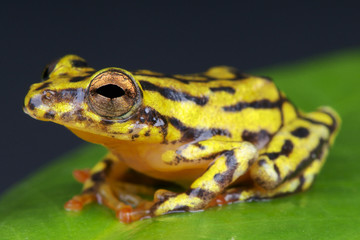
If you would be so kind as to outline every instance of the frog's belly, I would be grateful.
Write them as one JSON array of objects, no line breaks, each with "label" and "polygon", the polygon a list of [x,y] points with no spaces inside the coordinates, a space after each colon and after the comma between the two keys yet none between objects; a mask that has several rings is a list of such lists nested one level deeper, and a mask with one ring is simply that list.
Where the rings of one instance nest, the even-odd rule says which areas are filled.
[{"label": "frog's belly", "polygon": [[196,162],[181,162],[177,164],[166,163],[160,159],[163,153],[169,150],[176,150],[182,145],[178,144],[145,143],[141,142],[116,140],[105,136],[101,136],[94,134],[71,128],[68,128],[79,137],[87,141],[97,144],[105,145],[108,149],[128,166],[133,169],[139,172],[154,178],[174,182],[185,185],[190,183],[202,174],[209,165],[210,161]]},{"label": "frog's belly", "polygon": [[199,162],[189,162],[165,163],[161,158],[163,153],[169,150],[174,150],[178,149],[179,145],[172,145],[159,144],[127,142],[123,142],[122,144],[118,144],[109,148],[112,153],[116,155],[129,167],[139,172],[154,178],[174,182],[185,185],[190,183],[201,175],[212,161],[206,160]]}]

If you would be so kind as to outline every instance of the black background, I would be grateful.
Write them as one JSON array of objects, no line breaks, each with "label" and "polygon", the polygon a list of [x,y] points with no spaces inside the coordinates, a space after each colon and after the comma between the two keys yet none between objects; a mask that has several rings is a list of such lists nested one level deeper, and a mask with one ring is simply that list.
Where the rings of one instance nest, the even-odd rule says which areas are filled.
[{"label": "black background", "polygon": [[61,126],[34,120],[22,113],[22,102],[30,84],[40,81],[40,75],[45,64],[68,53],[78,54],[86,59],[91,65],[98,69],[110,66],[116,66],[131,70],[142,68],[168,73],[186,73],[202,71],[213,65],[231,65],[245,71],[261,67],[290,62],[303,59],[330,51],[360,46],[360,3],[343,2],[335,4],[328,1],[253,1],[249,2],[193,1],[171,2],[144,1],[140,3],[99,1],[98,5],[92,5],[87,1],[47,1],[34,3],[30,1],[25,4],[12,3],[7,5],[3,3],[0,9],[1,27],[1,95],[1,119],[0,192],[51,160],[80,145],[82,142]]}]

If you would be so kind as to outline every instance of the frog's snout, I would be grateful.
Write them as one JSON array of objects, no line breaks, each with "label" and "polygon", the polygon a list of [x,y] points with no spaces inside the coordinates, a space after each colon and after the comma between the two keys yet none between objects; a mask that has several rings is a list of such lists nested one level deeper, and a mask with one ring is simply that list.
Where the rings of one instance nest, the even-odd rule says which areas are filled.
[{"label": "frog's snout", "polygon": [[22,107],[22,108],[24,112],[25,113],[29,115],[29,113],[26,106],[25,105],[24,103]]},{"label": "frog's snout", "polygon": [[48,121],[60,122],[65,121],[69,122],[74,117],[81,113],[85,97],[86,89],[80,88],[69,88],[60,89],[52,86],[47,82],[44,83],[34,84],[31,87],[29,92],[25,98],[23,108],[24,112],[34,118],[39,120]]},{"label": "frog's snout", "polygon": [[40,93],[38,88],[39,88],[37,84],[35,84],[31,86],[30,90],[26,96],[24,100],[23,107],[23,111],[30,116],[36,119],[42,119],[42,116],[51,109],[53,104],[52,103],[54,96],[54,92],[50,90],[45,89],[45,90],[41,89]]},{"label": "frog's snout", "polygon": [[36,110],[37,106],[36,101],[34,101],[34,97],[29,93],[28,93],[25,98],[23,104],[23,111],[30,116],[34,118],[37,118],[36,114],[37,108]]}]

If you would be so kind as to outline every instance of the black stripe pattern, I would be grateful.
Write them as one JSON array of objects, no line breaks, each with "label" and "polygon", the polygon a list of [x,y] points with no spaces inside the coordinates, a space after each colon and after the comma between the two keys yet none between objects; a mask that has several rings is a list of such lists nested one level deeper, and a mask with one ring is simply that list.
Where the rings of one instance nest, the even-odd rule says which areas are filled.
[{"label": "black stripe pattern", "polygon": [[91,75],[87,75],[85,76],[79,76],[73,77],[68,81],[71,82],[79,82],[85,80],[86,79]]},{"label": "black stripe pattern", "polygon": [[226,129],[212,128],[206,129],[200,128],[198,129],[185,126],[179,119],[172,117],[170,119],[169,117],[169,122],[177,129],[182,133],[182,137],[180,141],[184,141],[197,139],[206,138],[206,139],[216,135],[225,136],[231,137],[231,133],[227,130]]},{"label": "black stripe pattern", "polygon": [[[166,74],[155,73],[151,74],[152,73],[146,73],[139,71],[133,71],[135,72],[131,72],[136,76],[142,77],[152,77],[160,79],[163,79],[170,78],[177,81],[185,84],[196,83],[205,83],[219,80],[219,78],[214,78],[203,73],[196,74],[190,75],[182,77],[178,75],[174,75]],[[234,78],[228,78],[222,80],[233,81],[237,81],[249,78],[249,75],[241,73],[238,71],[234,71],[233,74],[234,74]],[[195,78],[202,78],[201,80]],[[264,78],[267,80],[269,79]]]},{"label": "black stripe pattern", "polygon": [[225,172],[219,173],[214,175],[214,180],[223,188],[230,184],[232,181],[234,173],[238,165],[238,163],[234,154],[234,150],[232,150],[224,153],[224,155],[226,158],[226,163],[227,169]]},{"label": "black stripe pattern", "polygon": [[308,129],[304,127],[299,127],[297,128],[291,132],[292,135],[299,138],[306,138],[310,133]]},{"label": "black stripe pattern", "polygon": [[36,91],[41,90],[48,87],[49,85],[50,87],[51,82],[45,82],[37,88],[35,89]]},{"label": "black stripe pattern", "polygon": [[285,141],[280,152],[274,152],[261,154],[267,156],[270,160],[274,160],[278,158],[281,155],[289,156],[292,151],[294,147],[294,146],[291,140],[285,140]]},{"label": "black stripe pattern", "polygon": [[317,121],[313,119],[302,116],[300,116],[300,118],[313,124],[322,125],[329,129],[330,134],[334,132],[334,131],[337,127],[337,122],[334,116],[331,114],[327,112],[323,111],[320,112],[327,114],[332,120],[333,121],[332,125],[328,125],[323,122]]},{"label": "black stripe pattern", "polygon": [[78,60],[73,60],[72,59],[71,64],[73,67],[82,68],[88,67],[88,65],[85,61],[77,59]]},{"label": "black stripe pattern", "polygon": [[283,182],[287,180],[297,176],[311,164],[314,160],[319,159],[317,160],[322,160],[324,153],[325,146],[328,142],[326,140],[322,139],[320,139],[319,144],[310,152],[308,157],[302,160],[297,166],[296,170],[288,175],[283,179]]},{"label": "black stripe pattern", "polygon": [[187,93],[182,92],[169,88],[165,87],[161,87],[149,82],[145,81],[140,81],[141,87],[142,85],[143,90],[157,92],[163,96],[164,97],[171,100],[179,102],[189,101],[193,102],[198,105],[203,106],[207,103],[209,99],[206,97],[201,97],[193,96]]},{"label": "black stripe pattern", "polygon": [[212,87],[209,89],[213,92],[226,92],[230,94],[233,94],[237,91],[234,88],[230,87]]},{"label": "black stripe pattern", "polygon": [[272,102],[266,99],[262,99],[264,100],[260,100],[251,102],[239,102],[233,105],[223,107],[223,110],[231,112],[235,112],[240,111],[246,108],[266,109],[276,108],[280,108],[284,100],[282,99],[280,99],[274,102]]}]

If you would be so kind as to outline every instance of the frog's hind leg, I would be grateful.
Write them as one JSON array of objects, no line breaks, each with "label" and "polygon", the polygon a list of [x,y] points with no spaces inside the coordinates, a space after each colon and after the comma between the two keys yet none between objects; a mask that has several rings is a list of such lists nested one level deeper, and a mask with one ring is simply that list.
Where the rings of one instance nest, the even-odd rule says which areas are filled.
[{"label": "frog's hind leg", "polygon": [[124,182],[119,180],[119,176],[124,176],[129,169],[127,166],[120,161],[113,155],[110,152],[102,161],[95,165],[95,166],[90,172],[82,171],[76,171],[77,176],[75,176],[78,181],[84,181],[83,190],[81,194],[75,196],[65,204],[65,209],[71,211],[78,211],[82,209],[84,205],[96,201],[107,206],[115,211],[122,216],[118,216],[122,221],[127,222],[131,221],[131,219],[126,219],[131,216],[124,213],[130,213],[133,206],[138,206],[147,202],[136,194],[146,194],[151,195],[154,191],[150,188],[142,185]]},{"label": "frog's hind leg", "polygon": [[[224,193],[220,195],[212,202],[210,206],[228,204],[233,202],[244,201],[254,201],[273,198],[280,197],[299,192],[307,190],[312,184],[321,168],[323,164],[324,158],[313,162],[312,162],[310,166],[299,175],[281,184],[273,189],[265,189],[261,187],[257,186],[249,187],[236,187],[228,189]],[[323,157],[325,157],[326,153],[324,153]]]},{"label": "frog's hind leg", "polygon": [[252,166],[250,170],[250,174],[255,183],[254,187],[247,189],[242,188],[234,189],[230,189],[220,197],[218,197],[218,203],[224,202],[243,201],[257,199],[263,199],[281,196],[308,189],[319,172],[325,160],[329,147],[333,142],[339,126],[340,120],[337,114],[331,108],[322,108],[317,111],[300,117],[281,129],[273,138],[266,149],[262,152],[257,160]]}]

